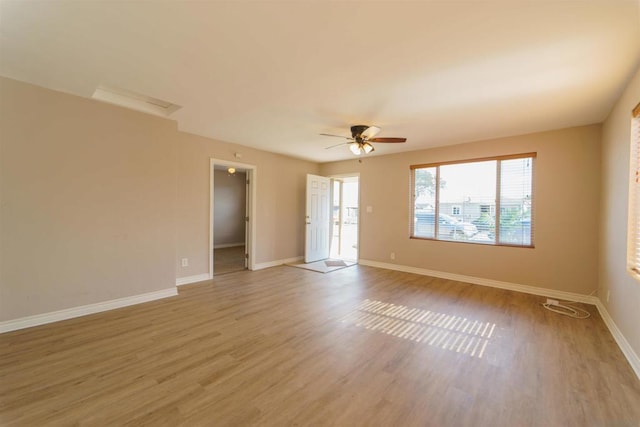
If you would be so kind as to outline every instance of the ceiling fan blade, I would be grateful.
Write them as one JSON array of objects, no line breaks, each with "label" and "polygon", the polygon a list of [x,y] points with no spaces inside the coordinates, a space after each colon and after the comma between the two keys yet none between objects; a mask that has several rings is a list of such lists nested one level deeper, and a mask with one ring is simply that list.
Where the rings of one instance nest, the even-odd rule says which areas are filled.
[{"label": "ceiling fan blade", "polygon": [[373,137],[380,132],[381,128],[374,126],[370,126],[364,130],[361,134],[362,139],[369,139]]},{"label": "ceiling fan blade", "polygon": [[345,142],[343,143],[342,143],[334,145],[327,147],[325,147],[325,149],[329,149],[334,148],[336,147],[350,144],[350,142]]},{"label": "ceiling fan blade", "polygon": [[380,138],[370,138],[366,141],[372,142],[381,143],[402,143],[406,142],[406,138],[383,137],[382,137]]},{"label": "ceiling fan blade", "polygon": [[347,137],[339,135],[330,134],[320,133],[319,135],[323,136],[336,137],[342,138],[350,140],[353,140],[353,138],[349,137]]}]

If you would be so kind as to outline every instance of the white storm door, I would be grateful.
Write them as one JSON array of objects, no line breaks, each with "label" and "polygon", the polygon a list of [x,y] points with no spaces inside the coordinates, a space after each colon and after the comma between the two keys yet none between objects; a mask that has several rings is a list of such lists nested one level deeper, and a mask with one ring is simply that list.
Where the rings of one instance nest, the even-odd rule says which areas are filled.
[{"label": "white storm door", "polygon": [[308,263],[324,259],[329,258],[330,244],[330,179],[324,177],[308,174],[307,179],[306,204],[306,219],[305,263]]}]

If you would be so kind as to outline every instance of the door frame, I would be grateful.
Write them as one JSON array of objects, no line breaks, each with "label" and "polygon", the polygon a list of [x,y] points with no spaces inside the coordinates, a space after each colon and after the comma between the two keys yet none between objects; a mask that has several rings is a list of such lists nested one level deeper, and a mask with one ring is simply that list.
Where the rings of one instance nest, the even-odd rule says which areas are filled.
[{"label": "door frame", "polygon": [[[360,246],[362,209],[361,208],[361,194],[362,196],[360,174],[359,172],[354,172],[352,173],[344,173],[340,174],[328,175],[327,177],[331,179],[331,201],[333,204],[333,182],[336,180],[341,180],[345,178],[350,178],[357,177],[358,185],[358,196],[357,200],[358,202],[357,239],[357,259],[354,261],[358,262],[360,258]],[[333,220],[332,225],[331,235],[333,235]],[[341,196],[341,205],[342,203],[342,194]]]},{"label": "door frame", "polygon": [[247,204],[247,208],[249,219],[246,226],[245,241],[246,246],[245,250],[249,257],[246,265],[249,270],[254,270],[255,266],[256,218],[257,173],[257,166],[220,159],[210,158],[210,175],[209,182],[210,186],[209,193],[210,200],[209,207],[209,278],[214,278],[214,264],[213,262],[214,252],[214,170],[216,165],[228,167],[232,167],[246,171],[247,180],[249,181],[246,194]]}]

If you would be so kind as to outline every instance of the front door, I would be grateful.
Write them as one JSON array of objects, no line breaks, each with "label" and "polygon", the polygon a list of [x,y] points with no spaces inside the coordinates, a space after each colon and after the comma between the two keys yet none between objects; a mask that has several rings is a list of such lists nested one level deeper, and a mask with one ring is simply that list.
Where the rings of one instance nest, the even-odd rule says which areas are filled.
[{"label": "front door", "polygon": [[305,263],[308,263],[328,258],[330,249],[330,179],[324,177],[308,174],[307,179],[306,204],[306,230],[305,253]]}]

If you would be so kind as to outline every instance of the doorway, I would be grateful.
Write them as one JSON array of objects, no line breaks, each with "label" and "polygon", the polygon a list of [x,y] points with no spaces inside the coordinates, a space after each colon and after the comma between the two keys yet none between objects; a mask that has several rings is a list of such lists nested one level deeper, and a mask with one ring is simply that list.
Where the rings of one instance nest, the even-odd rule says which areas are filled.
[{"label": "doorway", "polygon": [[252,224],[254,207],[253,202],[254,198],[252,182],[255,178],[255,170],[253,166],[211,159],[211,198],[210,215],[211,219],[210,248],[210,275],[215,276],[243,270],[248,268],[252,269],[253,228]]},{"label": "doorway", "polygon": [[351,175],[349,176],[340,176],[332,177],[332,233],[330,257],[340,259],[357,262],[358,258],[359,232],[359,175]]}]

